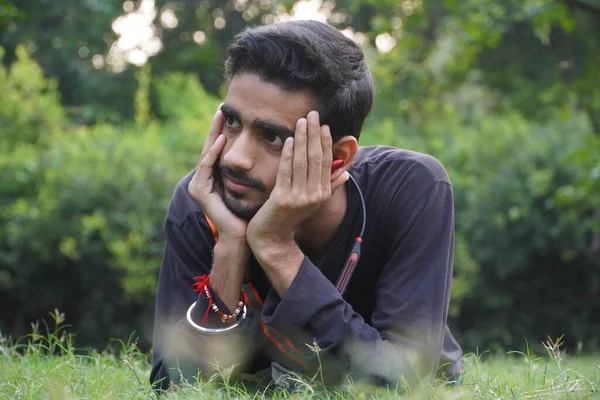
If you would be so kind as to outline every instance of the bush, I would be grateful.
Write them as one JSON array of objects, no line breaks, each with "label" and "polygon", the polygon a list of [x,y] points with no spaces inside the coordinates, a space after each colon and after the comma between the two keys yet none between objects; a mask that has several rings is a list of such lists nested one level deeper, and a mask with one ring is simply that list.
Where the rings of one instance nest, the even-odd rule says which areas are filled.
[{"label": "bush", "polygon": [[[25,49],[21,46],[16,49],[17,60],[13,64],[10,70],[3,68],[0,61],[0,92],[2,95],[0,101],[0,124],[2,131],[0,138],[0,153],[4,153],[15,149],[18,145],[29,144],[35,144],[61,132],[65,125],[65,119],[63,110],[60,104],[57,85],[54,80],[44,79],[42,70],[29,56]],[[0,60],[4,57],[4,51],[0,46]]]},{"label": "bush", "polygon": [[[83,345],[104,346],[110,337],[125,338],[135,330],[142,335],[142,344],[147,344],[151,336],[154,295],[164,242],[163,229],[167,206],[177,181],[194,167],[206,132],[217,103],[214,99],[197,105],[200,115],[193,120],[194,135],[181,133],[180,126],[191,119],[167,119],[163,124],[151,123],[143,127],[133,124],[119,128],[108,125],[65,129],[48,137],[43,146],[30,140],[28,136],[16,137],[13,153],[2,153],[0,160],[4,166],[1,196],[4,207],[1,212],[4,230],[0,240],[3,270],[0,274],[0,286],[3,306],[0,316],[2,331],[20,335],[27,331],[29,322],[47,315],[48,310],[58,308],[64,311]],[[44,97],[42,84],[39,91],[27,92],[32,103],[36,102],[35,96]],[[197,87],[189,84],[193,95],[203,94]],[[183,99],[191,99],[185,93],[186,88],[179,87]]]},{"label": "bush", "polygon": [[580,186],[589,176],[590,170],[572,162],[573,155],[584,153],[589,157],[599,154],[600,148],[594,139],[590,124],[582,115],[566,120],[556,120],[543,124],[531,123],[516,115],[506,115],[501,117],[488,117],[472,128],[463,130],[462,139],[454,142],[448,162],[453,173],[461,176],[455,180],[457,196],[457,228],[468,241],[470,254],[481,267],[475,285],[461,307],[459,329],[470,347],[494,344],[509,348],[524,344],[524,337],[537,344],[548,336],[557,337],[564,334],[567,344],[573,345],[581,340],[587,349],[598,349],[597,332],[600,325],[592,316],[600,314],[600,305],[589,300],[598,297],[600,285],[599,256],[589,257],[591,235],[598,229],[598,220],[591,224],[589,219],[597,214],[598,203],[593,201],[594,195],[590,192],[578,211],[572,208],[576,199],[567,199],[560,194],[567,188]]}]

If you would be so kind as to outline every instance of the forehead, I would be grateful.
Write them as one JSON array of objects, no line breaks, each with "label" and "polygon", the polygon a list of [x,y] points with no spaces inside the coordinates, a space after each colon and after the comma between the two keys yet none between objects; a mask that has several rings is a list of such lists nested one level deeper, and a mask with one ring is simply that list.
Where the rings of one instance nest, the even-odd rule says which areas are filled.
[{"label": "forehead", "polygon": [[242,122],[250,123],[257,119],[276,122],[286,125],[290,129],[294,130],[297,120],[304,117],[311,111],[317,109],[317,103],[314,96],[310,90],[302,90],[290,91],[284,90],[275,84],[262,80],[258,75],[245,73],[234,76],[229,82],[225,104],[241,113]]}]

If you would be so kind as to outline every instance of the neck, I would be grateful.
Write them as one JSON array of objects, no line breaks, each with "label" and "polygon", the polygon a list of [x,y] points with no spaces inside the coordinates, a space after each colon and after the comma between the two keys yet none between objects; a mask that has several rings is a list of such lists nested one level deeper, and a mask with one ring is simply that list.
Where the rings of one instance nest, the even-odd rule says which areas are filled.
[{"label": "neck", "polygon": [[333,242],[335,233],[343,221],[347,208],[347,190],[346,185],[341,185],[332,195],[317,211],[303,222],[296,230],[295,239],[306,255],[314,262],[322,257]]}]

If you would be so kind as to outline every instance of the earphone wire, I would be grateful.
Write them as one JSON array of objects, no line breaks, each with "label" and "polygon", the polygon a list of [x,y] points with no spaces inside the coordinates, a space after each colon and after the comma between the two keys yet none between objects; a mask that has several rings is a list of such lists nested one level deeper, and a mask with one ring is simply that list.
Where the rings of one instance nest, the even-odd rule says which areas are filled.
[{"label": "earphone wire", "polygon": [[353,183],[359,195],[361,203],[362,213],[362,224],[360,232],[358,236],[358,237],[362,239],[365,230],[366,222],[366,207],[364,197],[362,192],[357,182],[354,177],[350,174],[349,175],[350,179]]},{"label": "earphone wire", "polygon": [[356,266],[360,258],[361,249],[361,245],[363,241],[363,236],[366,224],[366,207],[364,197],[358,184],[352,175],[349,176],[358,192],[361,200],[362,216],[362,223],[361,230],[358,236],[355,238],[352,250],[337,281],[336,287],[341,294],[344,295],[348,284],[354,272]]}]

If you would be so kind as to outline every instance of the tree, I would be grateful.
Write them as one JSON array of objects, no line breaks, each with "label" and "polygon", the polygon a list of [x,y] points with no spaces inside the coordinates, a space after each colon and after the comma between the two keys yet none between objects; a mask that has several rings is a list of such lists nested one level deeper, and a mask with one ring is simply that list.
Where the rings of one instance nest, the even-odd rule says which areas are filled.
[{"label": "tree", "polygon": [[[44,70],[46,75],[57,79],[62,101],[70,115],[77,121],[87,123],[96,120],[117,120],[134,115],[131,97],[135,88],[134,71],[127,71],[116,75],[106,68],[96,68],[93,63],[96,56],[96,66],[100,66],[99,56],[103,61],[115,36],[111,29],[111,23],[122,11],[122,0],[90,0],[86,1],[70,0],[61,1],[45,0],[21,0],[6,3],[3,7],[16,17],[6,24],[0,26],[0,45],[6,50],[5,66],[11,65],[16,57],[15,51],[18,45],[24,45]],[[3,10],[0,6],[0,17]]]}]

